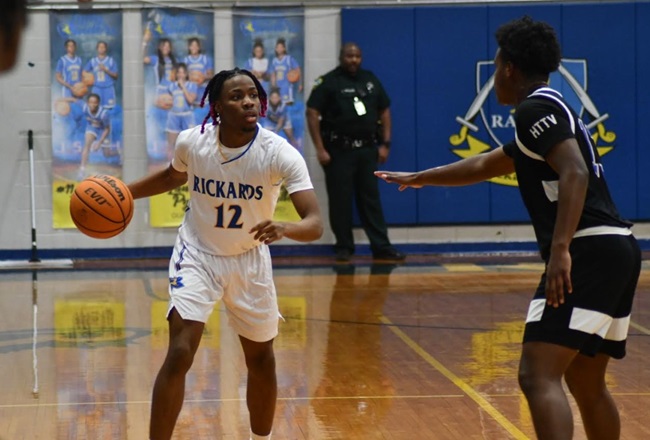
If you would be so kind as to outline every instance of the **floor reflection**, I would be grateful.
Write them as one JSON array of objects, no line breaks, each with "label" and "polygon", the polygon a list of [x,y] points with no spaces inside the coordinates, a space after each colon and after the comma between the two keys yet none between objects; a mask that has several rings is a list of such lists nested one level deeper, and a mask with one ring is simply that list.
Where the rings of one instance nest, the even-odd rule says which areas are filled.
[{"label": "floor reflection", "polygon": [[[274,430],[275,439],[399,439],[534,438],[527,410],[515,380],[524,311],[538,279],[540,266],[529,262],[507,262],[501,255],[496,261],[485,257],[454,266],[439,259],[399,265],[362,261],[351,264],[302,265],[301,260],[275,268],[278,299],[283,319],[275,345],[278,362],[279,399]],[[168,333],[165,319],[167,287],[165,263],[156,268],[151,262],[138,270],[117,267],[33,272],[0,272],[0,365],[3,376],[0,386],[0,439],[134,439],[147,439],[151,385],[166,353]],[[237,337],[230,328],[221,306],[211,316],[193,366],[187,377],[186,398],[174,439],[248,439],[248,414],[245,402],[245,367]],[[626,360],[614,364],[608,379],[623,410],[623,439],[650,438],[646,409],[650,406],[650,374],[645,361],[650,350],[650,271],[644,263]],[[489,412],[458,385],[461,381],[495,411]],[[511,424],[524,437],[512,436],[506,423]],[[578,426],[575,439],[587,438]]]}]

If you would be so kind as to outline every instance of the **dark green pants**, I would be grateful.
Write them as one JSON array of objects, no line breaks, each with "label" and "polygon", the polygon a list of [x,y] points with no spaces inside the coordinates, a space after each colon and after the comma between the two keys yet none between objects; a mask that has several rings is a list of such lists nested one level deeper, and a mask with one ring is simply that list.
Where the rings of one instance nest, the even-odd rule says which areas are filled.
[{"label": "dark green pants", "polygon": [[353,201],[355,202],[363,228],[370,242],[372,253],[383,250],[391,247],[381,204],[378,186],[378,178],[373,174],[377,169],[378,153],[376,147],[364,147],[355,149],[332,148],[328,150],[332,161],[324,167],[329,204],[329,218],[331,227],[336,239],[336,250],[347,250],[354,253],[353,224]]}]

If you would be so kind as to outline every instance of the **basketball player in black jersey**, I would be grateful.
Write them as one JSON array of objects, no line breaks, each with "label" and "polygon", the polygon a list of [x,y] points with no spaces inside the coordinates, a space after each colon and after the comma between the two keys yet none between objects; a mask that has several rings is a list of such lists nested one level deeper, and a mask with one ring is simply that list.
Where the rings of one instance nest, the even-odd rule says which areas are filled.
[{"label": "basketball player in black jersey", "polygon": [[515,106],[515,141],[498,148],[451,164],[412,173],[377,171],[376,175],[388,182],[399,184],[400,191],[408,187],[465,185],[516,172],[521,194],[530,216],[540,251],[546,267],[528,311],[519,370],[519,383],[528,401],[537,435],[543,440],[572,439],[573,421],[570,406],[562,387],[563,377],[578,404],[588,438],[608,440],[620,438],[620,421],[617,408],[606,386],[605,375],[609,359],[624,357],[631,309],[641,264],[640,250],[630,230],[631,224],[621,218],[607,188],[599,155],[583,123],[558,92],[548,86],[549,74],[558,69],[561,53],[555,32],[548,24],[524,17],[501,26],[495,33],[499,47],[495,59],[495,92],[500,103]]}]

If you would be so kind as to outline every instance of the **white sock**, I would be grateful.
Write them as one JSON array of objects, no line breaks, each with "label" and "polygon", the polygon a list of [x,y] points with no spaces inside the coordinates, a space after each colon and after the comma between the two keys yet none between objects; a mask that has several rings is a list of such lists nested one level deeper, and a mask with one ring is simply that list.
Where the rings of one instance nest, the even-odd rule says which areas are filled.
[{"label": "white sock", "polygon": [[250,436],[250,440],[270,440],[271,438],[271,433],[265,436],[257,435],[251,431]]}]

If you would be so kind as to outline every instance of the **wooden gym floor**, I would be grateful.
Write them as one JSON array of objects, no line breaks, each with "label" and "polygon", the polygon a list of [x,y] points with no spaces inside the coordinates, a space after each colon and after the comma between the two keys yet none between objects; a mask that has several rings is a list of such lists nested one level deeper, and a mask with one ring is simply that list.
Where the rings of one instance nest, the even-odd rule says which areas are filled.
[{"label": "wooden gym floor", "polygon": [[[279,258],[274,260],[280,307],[284,317],[276,343],[279,395],[273,439],[372,439],[405,440],[533,439],[534,434],[528,409],[516,381],[523,318],[543,267],[535,257],[480,256],[410,256],[404,265],[376,264],[361,257],[349,264],[337,264],[327,258]],[[153,381],[166,351],[166,261],[137,261],[75,262],[75,270],[0,271],[0,440],[147,439],[150,398]],[[230,329],[221,307],[212,316],[187,381],[185,403],[176,428],[175,439],[248,439],[244,362],[236,335]],[[631,325],[626,359],[612,362],[608,382],[621,412],[623,440],[650,439],[650,262],[645,260]],[[574,439],[586,439],[578,416]]]}]

